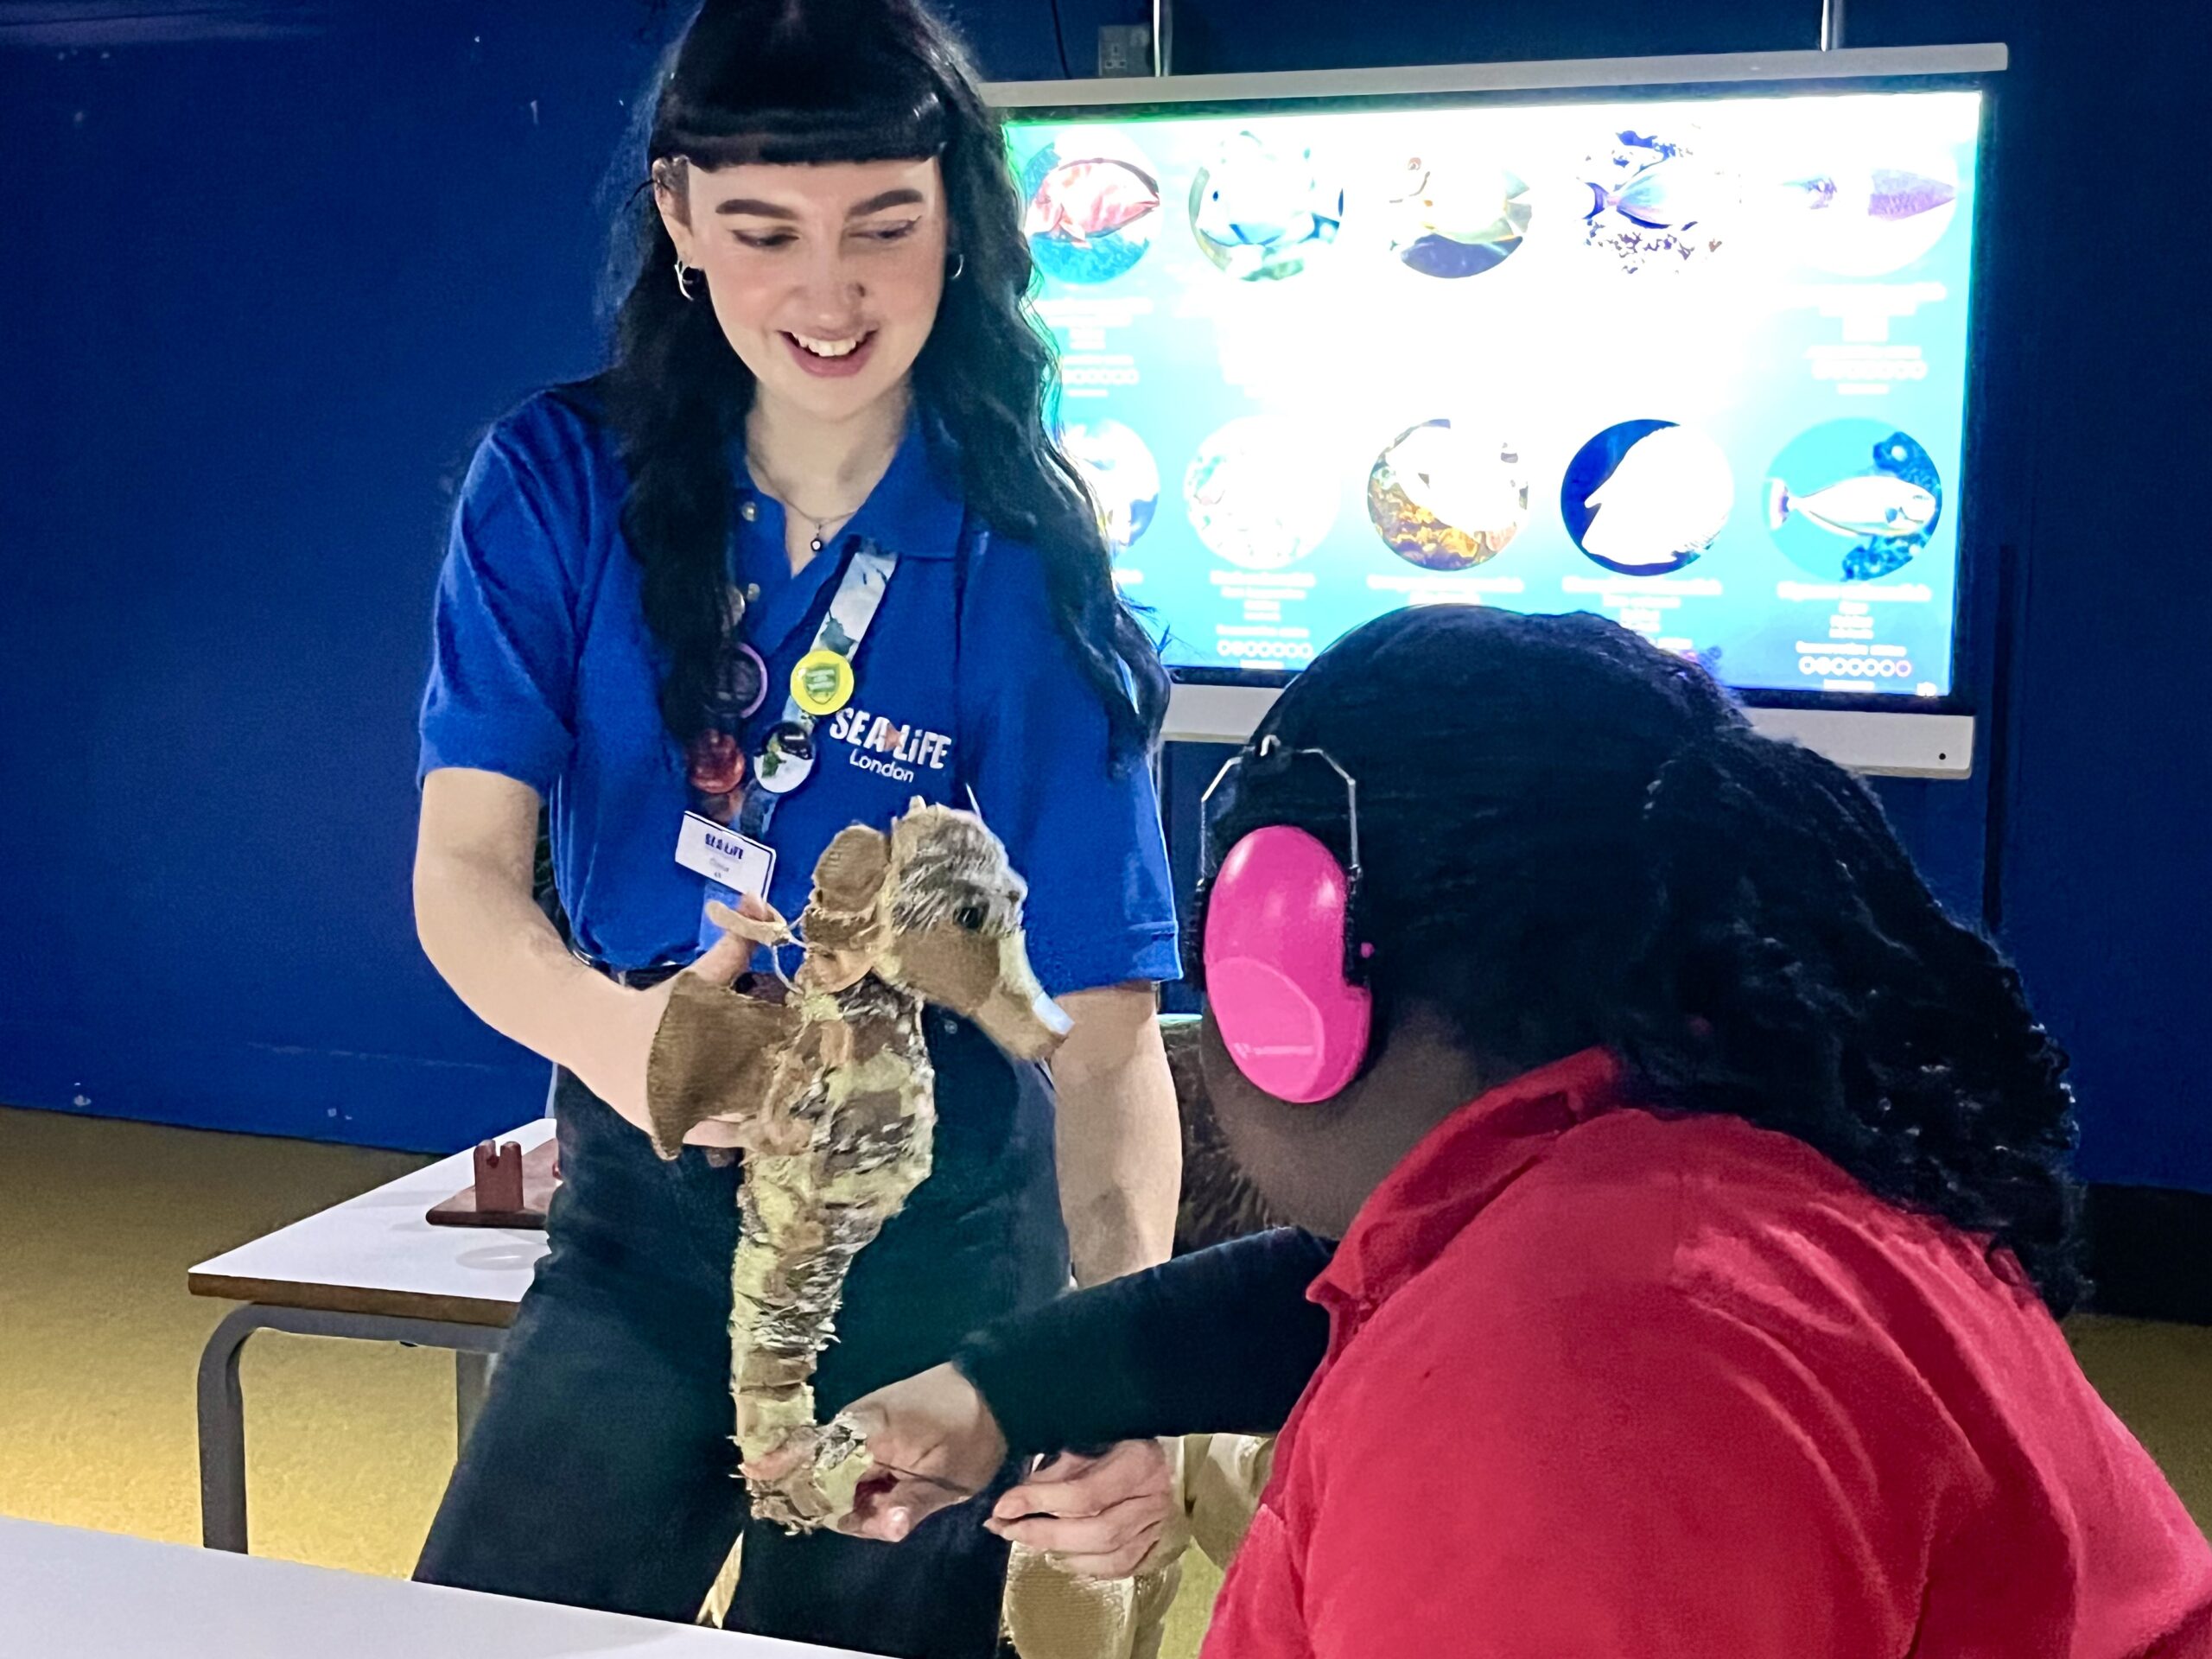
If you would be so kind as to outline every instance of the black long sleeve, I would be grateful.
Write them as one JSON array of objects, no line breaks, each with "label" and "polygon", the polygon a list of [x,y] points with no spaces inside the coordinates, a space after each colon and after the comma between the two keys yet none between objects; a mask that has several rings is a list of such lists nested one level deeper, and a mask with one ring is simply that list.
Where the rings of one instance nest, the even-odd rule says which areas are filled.
[{"label": "black long sleeve", "polygon": [[1266,1433],[1279,1429],[1325,1354],[1328,1315],[1305,1294],[1334,1253],[1334,1244],[1298,1230],[1281,1229],[1243,1237],[1001,1320],[968,1339],[953,1360],[987,1400],[1014,1453],[1026,1455],[1135,1439],[1196,1433]]}]

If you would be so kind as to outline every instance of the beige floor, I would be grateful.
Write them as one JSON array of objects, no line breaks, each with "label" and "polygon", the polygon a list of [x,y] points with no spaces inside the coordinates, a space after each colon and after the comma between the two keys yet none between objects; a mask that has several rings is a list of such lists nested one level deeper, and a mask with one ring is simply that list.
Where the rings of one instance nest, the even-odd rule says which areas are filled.
[{"label": "beige floor", "polygon": [[[193,1373],[200,1347],[226,1308],[184,1293],[190,1263],[416,1166],[422,1160],[400,1154],[0,1109],[0,1514],[187,1541],[198,1537]],[[425,1530],[452,1460],[452,1362],[441,1352],[261,1333],[246,1348],[242,1373],[248,1404],[250,1491],[256,1553],[378,1573],[404,1574]],[[2212,1330],[2084,1318],[2070,1328],[2086,1370],[2170,1474],[2201,1524],[2212,1524]],[[1179,1607],[1167,1655],[1192,1653],[1217,1580],[1199,1564]]]}]

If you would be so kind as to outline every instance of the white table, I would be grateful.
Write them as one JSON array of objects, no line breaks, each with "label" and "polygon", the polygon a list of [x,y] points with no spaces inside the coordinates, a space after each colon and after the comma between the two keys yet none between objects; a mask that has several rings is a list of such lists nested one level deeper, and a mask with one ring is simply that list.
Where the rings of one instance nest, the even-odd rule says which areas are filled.
[{"label": "white table", "polygon": [[[238,1361],[243,1343],[259,1329],[450,1348],[456,1355],[456,1441],[466,1442],[491,1368],[546,1243],[540,1231],[429,1225],[425,1212],[473,1181],[473,1153],[465,1151],[198,1265],[188,1276],[192,1294],[241,1301],[209,1338],[199,1369],[198,1402],[203,1541],[210,1548],[241,1552],[247,1548],[245,1429]],[[504,1135],[530,1151],[553,1135],[550,1118]]]},{"label": "white table", "polygon": [[321,1659],[838,1659],[831,1649],[162,1543],[0,1518],[0,1653],[37,1659],[289,1659],[311,1653]]}]

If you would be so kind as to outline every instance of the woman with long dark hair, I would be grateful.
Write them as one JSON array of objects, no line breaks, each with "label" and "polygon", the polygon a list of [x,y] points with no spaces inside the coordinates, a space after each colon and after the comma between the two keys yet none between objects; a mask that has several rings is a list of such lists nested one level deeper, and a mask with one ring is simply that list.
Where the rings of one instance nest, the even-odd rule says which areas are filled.
[{"label": "woman with long dark hair", "polygon": [[[1757,734],[1706,674],[1600,619],[1435,607],[1373,621],[1322,654],[1283,695],[1225,781],[1196,956],[1211,998],[1203,1048],[1208,1099],[1242,1164],[1277,1211],[1310,1230],[1266,1232],[1001,1323],[944,1366],[855,1406],[887,1475],[857,1524],[888,1539],[1017,1452],[1181,1431],[1282,1429],[1269,1486],[1218,1605],[1207,1653],[1231,1656],[1650,1655],[1853,1659],[1876,1655],[2202,1655],[2212,1651],[2212,1552],[2158,1471],[2083,1378],[2055,1320],[2081,1298],[2065,1062],[1997,951],[1934,899],[1863,786],[1817,754]],[[1134,1453],[1007,1493],[993,1524],[1013,1539],[1109,1570],[1140,1559],[1164,1516],[1160,1487]]]},{"label": "woman with long dark hair", "polygon": [[[432,1580],[676,1618],[695,1615],[745,1522],[727,1374],[738,1173],[728,1125],[702,1124],[674,1164],[661,1163],[642,1131],[646,1058],[677,973],[733,979],[750,952],[703,918],[708,899],[760,899],[796,916],[819,851],[850,823],[885,825],[915,798],[981,810],[1027,880],[1029,956],[1071,1022],[1050,1078],[957,1018],[930,1017],[939,1122],[934,1173],[856,1263],[815,1384],[823,1410],[942,1357],[967,1328],[1064,1288],[1163,1259],[1175,1208],[1177,1122],[1154,1020],[1154,982],[1175,973],[1173,907],[1147,764],[1166,690],[1151,642],[1116,596],[1096,512],[1047,432],[1052,357],[1025,302],[1032,270],[1000,132],[955,41],[914,0],[708,0],[656,90],[638,266],[603,374],[533,398],[493,429],[466,482],[437,602],[435,663],[423,714],[423,803],[416,887],[419,932],[440,972],[486,1022],[555,1061],[563,1184],[549,1220],[550,1245],[418,1569]],[[834,1535],[747,1532],[733,1626],[874,1651],[971,1656],[995,1648],[1005,1548],[971,1506],[898,1557]],[[531,901],[531,848],[544,809],[570,945]]]}]

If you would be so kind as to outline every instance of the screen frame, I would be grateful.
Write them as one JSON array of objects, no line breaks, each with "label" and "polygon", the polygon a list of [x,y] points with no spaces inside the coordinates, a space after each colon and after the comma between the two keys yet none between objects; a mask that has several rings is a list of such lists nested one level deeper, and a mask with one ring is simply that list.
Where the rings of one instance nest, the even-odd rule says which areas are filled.
[{"label": "screen frame", "polygon": [[[1004,119],[1076,120],[1110,112],[1135,117],[1297,111],[1355,102],[1370,108],[1428,107],[1479,94],[1484,104],[1557,101],[1584,97],[1753,96],[1764,92],[1974,90],[1983,94],[1977,143],[1976,215],[1986,215],[1991,180],[1993,79],[2009,64],[2005,46],[1985,44],[1346,69],[1327,71],[988,83],[985,98]],[[1943,697],[1916,698],[1731,687],[1760,728],[1803,742],[1856,771],[1890,775],[1962,779],[1971,776],[1976,742],[1976,667],[1986,656],[1976,595],[1986,553],[1976,532],[1983,446],[1978,414],[1988,363],[1984,323],[1986,234],[1978,234],[1968,281],[1966,373],[1952,616],[1951,690]],[[1165,736],[1172,740],[1242,743],[1295,671],[1176,667]]]}]

